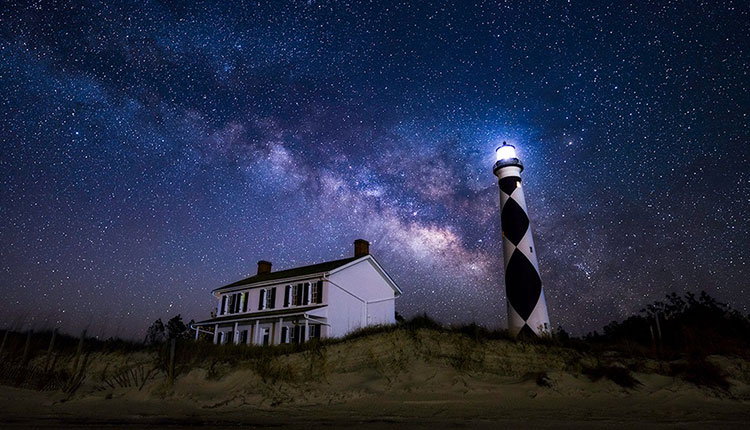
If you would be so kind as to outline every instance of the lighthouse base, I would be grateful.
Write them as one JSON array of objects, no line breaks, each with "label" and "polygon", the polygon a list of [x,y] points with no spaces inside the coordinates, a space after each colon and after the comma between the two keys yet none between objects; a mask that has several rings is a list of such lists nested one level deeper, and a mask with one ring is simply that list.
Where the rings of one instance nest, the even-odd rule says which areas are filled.
[{"label": "lighthouse base", "polygon": [[542,291],[537,302],[532,311],[525,320],[513,307],[509,302],[508,305],[508,323],[509,333],[514,337],[528,336],[530,335],[538,338],[551,335],[551,329],[547,309],[546,302],[543,291]]}]

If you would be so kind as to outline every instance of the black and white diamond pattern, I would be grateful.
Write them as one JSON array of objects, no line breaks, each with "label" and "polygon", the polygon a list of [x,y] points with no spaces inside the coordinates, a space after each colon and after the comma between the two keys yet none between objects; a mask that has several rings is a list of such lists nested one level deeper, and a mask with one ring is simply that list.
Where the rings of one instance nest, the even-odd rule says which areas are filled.
[{"label": "black and white diamond pattern", "polygon": [[509,328],[512,334],[519,336],[539,335],[549,330],[549,323],[538,266],[531,233],[530,222],[527,213],[520,177],[513,175],[504,176],[500,170],[499,186],[501,191],[501,220],[505,265],[505,279],[509,318]]}]

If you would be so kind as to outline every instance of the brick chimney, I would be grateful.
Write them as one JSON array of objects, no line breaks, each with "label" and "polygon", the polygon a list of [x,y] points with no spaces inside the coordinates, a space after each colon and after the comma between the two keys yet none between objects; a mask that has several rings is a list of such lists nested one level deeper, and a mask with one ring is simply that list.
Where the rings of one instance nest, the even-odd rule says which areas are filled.
[{"label": "brick chimney", "polygon": [[271,262],[263,260],[259,260],[261,261],[258,261],[258,266],[257,275],[259,275],[266,274],[271,272],[272,264]]},{"label": "brick chimney", "polygon": [[369,242],[365,240],[361,239],[354,240],[354,254],[355,258],[362,257],[369,254]]}]

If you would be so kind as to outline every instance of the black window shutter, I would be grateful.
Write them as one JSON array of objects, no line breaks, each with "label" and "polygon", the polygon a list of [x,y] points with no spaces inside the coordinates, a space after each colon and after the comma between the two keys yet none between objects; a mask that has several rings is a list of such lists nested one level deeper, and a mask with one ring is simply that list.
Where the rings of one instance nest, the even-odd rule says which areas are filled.
[{"label": "black window shutter", "polygon": [[218,313],[219,315],[223,315],[225,311],[226,307],[227,296],[223,294],[221,302],[221,306]]},{"label": "black window shutter", "polygon": [[275,308],[276,296],[276,292],[277,288],[275,287],[271,289],[271,297],[270,302],[271,300],[270,307],[271,309]]},{"label": "black window shutter", "polygon": [[295,286],[295,290],[296,294],[295,295],[295,305],[301,305],[302,303],[302,290],[303,284],[300,283]]},{"label": "black window shutter", "polygon": [[316,295],[317,301],[315,302],[319,304],[322,303],[323,283],[323,281],[318,281],[316,285],[317,293]]},{"label": "black window shutter", "polygon": [[259,300],[258,309],[261,310],[263,309],[264,302],[265,296],[265,290],[263,289],[261,289],[259,293]]},{"label": "black window shutter", "polygon": [[245,291],[244,295],[243,308],[243,312],[247,312],[248,306],[249,297],[249,293]]},{"label": "black window shutter", "polygon": [[305,305],[309,304],[309,297],[310,287],[310,283],[305,283],[304,286],[303,300],[304,300],[303,304]]},{"label": "black window shutter", "polygon": [[234,295],[236,296],[235,301],[235,313],[238,313],[240,309],[241,294],[237,293],[239,294]]},{"label": "black window shutter", "polygon": [[285,288],[284,305],[282,306],[287,307],[290,305],[289,299],[290,301],[290,295],[291,285],[287,285]]}]

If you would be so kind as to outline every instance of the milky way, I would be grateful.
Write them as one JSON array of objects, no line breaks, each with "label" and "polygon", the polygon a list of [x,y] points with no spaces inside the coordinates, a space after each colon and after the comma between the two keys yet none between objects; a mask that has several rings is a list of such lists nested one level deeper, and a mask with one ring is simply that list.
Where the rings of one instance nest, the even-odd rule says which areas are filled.
[{"label": "milky way", "polygon": [[706,291],[743,312],[750,312],[748,257],[750,203],[748,57],[750,22],[747,6],[740,2],[607,5],[603,2],[402,3],[378,2],[368,4],[308,1],[240,3],[75,2],[6,3],[0,14],[0,275],[0,322],[39,329],[56,325],[73,332],[87,326],[94,335],[140,337],[151,320],[182,314],[187,319],[205,319],[216,305],[211,289],[254,273],[257,260],[268,259],[277,270],[349,256],[354,238],[370,239],[372,252],[405,292],[396,307],[405,317],[425,312],[446,323],[477,322],[494,328],[506,325],[498,189],[492,170],[494,148],[505,139],[516,144],[524,163],[525,188],[552,325],[580,334],[632,313],[669,292]]}]

